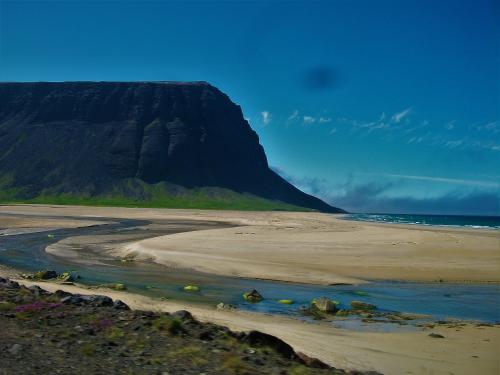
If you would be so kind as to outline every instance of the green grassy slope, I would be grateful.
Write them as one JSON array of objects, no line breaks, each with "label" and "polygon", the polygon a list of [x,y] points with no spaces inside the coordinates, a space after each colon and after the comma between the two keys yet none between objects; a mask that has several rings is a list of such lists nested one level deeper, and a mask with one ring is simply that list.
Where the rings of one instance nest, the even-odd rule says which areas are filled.
[{"label": "green grassy slope", "polygon": [[33,196],[24,189],[17,188],[12,184],[12,180],[8,178],[1,178],[0,183],[0,204],[19,203],[103,206],[134,207],[163,208],[212,209],[271,211],[275,210],[290,211],[313,211],[309,209],[281,202],[266,199],[249,194],[235,192],[231,190],[213,187],[209,187],[188,189],[163,183],[149,184],[137,179],[129,179],[115,185],[112,191],[95,194],[83,192],[58,192],[47,190]]}]

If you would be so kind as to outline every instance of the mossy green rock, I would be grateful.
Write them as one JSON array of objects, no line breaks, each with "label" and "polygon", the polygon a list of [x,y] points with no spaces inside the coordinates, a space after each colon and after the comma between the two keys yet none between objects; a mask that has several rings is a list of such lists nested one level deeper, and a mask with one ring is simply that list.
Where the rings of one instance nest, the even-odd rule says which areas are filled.
[{"label": "mossy green rock", "polygon": [[283,304],[294,304],[294,301],[290,299],[281,299],[283,300],[278,300],[278,303]]},{"label": "mossy green rock", "polygon": [[263,296],[256,290],[254,289],[251,291],[243,294],[243,298],[247,301],[253,303],[257,303],[263,300],[264,299]]},{"label": "mossy green rock", "polygon": [[58,277],[58,275],[56,271],[50,270],[42,270],[44,271],[39,271],[35,273],[33,278],[39,280],[45,280],[54,279]]},{"label": "mossy green rock", "polygon": [[70,272],[64,272],[57,277],[58,279],[59,280],[67,282],[73,282],[80,277],[77,277],[79,276],[73,274]]},{"label": "mossy green rock", "polygon": [[320,311],[328,313],[335,313],[338,309],[335,302],[331,300],[326,297],[319,297],[321,298],[313,299],[311,303],[311,307],[317,308]]},{"label": "mossy green rock", "polygon": [[119,291],[122,291],[127,290],[127,286],[121,283],[109,283],[111,284],[106,284],[100,285],[103,287]]},{"label": "mossy green rock", "polygon": [[200,288],[198,286],[194,285],[188,285],[184,287],[183,290],[189,292],[199,292],[200,290]]}]

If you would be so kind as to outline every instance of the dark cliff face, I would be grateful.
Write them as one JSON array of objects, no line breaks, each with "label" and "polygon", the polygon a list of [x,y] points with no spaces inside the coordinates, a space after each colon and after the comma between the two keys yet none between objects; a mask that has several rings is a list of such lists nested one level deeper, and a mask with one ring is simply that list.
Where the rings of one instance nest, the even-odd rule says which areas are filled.
[{"label": "dark cliff face", "polygon": [[36,195],[43,191],[100,193],[106,191],[113,183],[122,179],[136,178],[151,184],[163,181],[186,187],[216,186],[332,213],[338,211],[318,199],[303,193],[285,181],[268,168],[266,156],[256,134],[244,119],[240,108],[215,87],[203,82],[183,83],[161,82],[65,82],[61,83],[0,83],[0,176],[10,176],[16,186],[22,187],[27,194]]}]

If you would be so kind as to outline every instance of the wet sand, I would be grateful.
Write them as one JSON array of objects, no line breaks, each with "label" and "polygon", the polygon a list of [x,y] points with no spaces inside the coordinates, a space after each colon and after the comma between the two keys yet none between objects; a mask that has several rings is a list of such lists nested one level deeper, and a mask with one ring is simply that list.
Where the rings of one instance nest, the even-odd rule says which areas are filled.
[{"label": "wet sand", "polygon": [[[93,207],[20,205],[0,207],[0,212],[22,213],[32,215],[42,215],[61,216],[61,225],[66,225],[62,216],[86,217],[94,216],[156,220],[165,219],[171,220],[210,221],[228,223],[236,227],[230,228],[187,232],[149,238],[109,247],[105,251],[117,257],[132,255],[172,267],[192,269],[203,272],[220,275],[318,284],[357,283],[372,279],[389,279],[413,281],[480,282],[500,282],[500,245],[499,232],[495,230],[461,229],[368,223],[341,220],[337,216],[317,213],[212,211]],[[64,243],[58,248],[56,243],[49,250],[55,255],[64,255]]]}]

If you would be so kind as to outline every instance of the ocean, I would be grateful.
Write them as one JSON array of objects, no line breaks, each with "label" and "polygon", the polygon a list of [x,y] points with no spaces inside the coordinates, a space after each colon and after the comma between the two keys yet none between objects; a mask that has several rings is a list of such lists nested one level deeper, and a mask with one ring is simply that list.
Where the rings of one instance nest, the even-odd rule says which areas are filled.
[{"label": "ocean", "polygon": [[354,214],[349,214],[342,217],[343,219],[350,220],[375,222],[388,223],[407,224],[456,227],[462,227],[484,229],[500,229],[500,216],[471,216],[449,215],[426,215],[404,214],[367,214],[358,213]]}]

